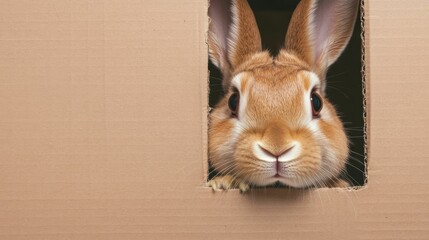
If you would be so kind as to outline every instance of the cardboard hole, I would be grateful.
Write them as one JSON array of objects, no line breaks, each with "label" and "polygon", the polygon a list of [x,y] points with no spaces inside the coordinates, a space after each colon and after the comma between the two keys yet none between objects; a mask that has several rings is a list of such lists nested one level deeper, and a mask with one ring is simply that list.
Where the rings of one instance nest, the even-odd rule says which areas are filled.
[{"label": "cardboard hole", "polygon": [[[326,94],[329,99],[335,106],[338,114],[342,120],[350,143],[350,153],[346,170],[342,177],[348,180],[351,186],[357,187],[365,185],[367,181],[366,164],[365,117],[365,103],[363,75],[362,71],[363,67],[362,34],[362,21],[360,12],[356,21],[354,31],[350,41],[343,53],[335,63],[330,68],[327,74],[327,83]],[[284,39],[290,19],[294,10],[299,2],[299,0],[286,1],[278,0],[271,1],[253,0],[249,0],[250,5],[256,18],[262,40],[263,49],[269,50],[272,55],[276,55],[284,43]],[[221,83],[222,75],[218,68],[209,61],[209,107],[214,108],[224,94]],[[218,174],[209,164],[209,165],[208,181]],[[283,187],[280,185],[276,184],[271,187]]]}]

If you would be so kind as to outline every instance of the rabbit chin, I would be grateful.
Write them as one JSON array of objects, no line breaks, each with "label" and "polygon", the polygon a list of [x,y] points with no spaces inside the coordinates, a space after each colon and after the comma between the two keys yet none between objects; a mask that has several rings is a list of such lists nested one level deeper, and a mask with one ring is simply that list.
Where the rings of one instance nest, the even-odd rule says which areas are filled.
[{"label": "rabbit chin", "polygon": [[273,177],[269,177],[257,179],[252,179],[251,184],[261,187],[271,186],[276,184],[280,184],[284,186],[296,188],[304,188],[312,186],[310,185],[309,185],[304,182],[297,181],[297,179],[293,179],[289,177],[277,176],[271,176]]},{"label": "rabbit chin", "polygon": [[[253,185],[263,187],[278,184],[289,187],[298,188],[306,188],[321,185],[318,183],[322,183],[329,179],[329,176],[323,176],[322,172],[320,172],[316,169],[301,169],[301,172],[306,172],[306,174],[300,174],[296,171],[300,171],[299,169],[295,169],[293,173],[285,169],[276,173],[276,170],[269,169],[268,171],[264,170],[265,174],[257,174],[254,176],[243,176],[243,179],[247,181]],[[299,178],[296,174],[302,175]]]},{"label": "rabbit chin", "polygon": [[304,188],[311,187],[314,185],[307,182],[305,182],[302,180],[295,179],[282,177],[270,177],[272,178],[267,178],[262,180],[260,183],[261,184],[255,184],[255,185],[263,187],[264,186],[269,186],[280,183],[282,185],[286,187],[300,188]]},{"label": "rabbit chin", "polygon": [[315,184],[310,184],[314,182],[314,180],[312,179],[305,180],[300,180],[296,178],[286,177],[280,176],[276,176],[274,177],[262,178],[257,180],[253,180],[252,184],[256,186],[262,187],[271,186],[277,184],[278,184],[282,185],[286,187],[301,188],[306,188],[311,187]]}]

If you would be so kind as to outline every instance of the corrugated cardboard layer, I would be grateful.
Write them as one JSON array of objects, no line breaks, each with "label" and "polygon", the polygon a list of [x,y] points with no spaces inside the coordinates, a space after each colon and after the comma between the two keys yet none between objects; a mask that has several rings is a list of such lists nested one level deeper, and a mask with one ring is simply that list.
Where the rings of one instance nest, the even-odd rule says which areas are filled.
[{"label": "corrugated cardboard layer", "polygon": [[427,1],[405,1],[379,0],[367,1],[367,78],[369,86],[369,181],[367,187],[358,191],[323,189],[304,191],[277,189],[261,189],[242,196],[236,191],[214,194],[204,186],[206,162],[207,48],[204,41],[207,22],[205,1],[140,1],[136,0],[94,1],[0,1],[0,239],[286,239],[427,239],[429,235],[429,180],[427,113],[428,90],[429,5]]}]

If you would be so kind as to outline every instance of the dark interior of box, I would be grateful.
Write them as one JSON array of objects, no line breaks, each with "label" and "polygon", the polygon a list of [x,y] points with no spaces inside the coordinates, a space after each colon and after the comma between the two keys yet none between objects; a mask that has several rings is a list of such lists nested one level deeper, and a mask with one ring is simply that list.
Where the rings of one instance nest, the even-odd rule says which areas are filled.
[{"label": "dark interior of box", "polygon": [[[340,58],[331,66],[327,75],[327,85],[326,92],[327,96],[336,107],[337,111],[343,122],[350,142],[350,154],[347,166],[347,172],[344,176],[352,186],[363,186],[365,182],[364,143],[363,132],[364,123],[363,118],[363,110],[361,49],[362,44],[361,37],[361,27],[360,18],[356,23],[353,35],[347,47]],[[283,45],[286,32],[292,13],[299,1],[295,0],[283,1],[285,0],[249,0],[258,24],[262,39],[263,48],[269,50],[274,56]],[[214,107],[223,95],[222,87],[220,83],[222,76],[218,69],[209,61],[210,79],[210,83],[209,106]],[[216,174],[211,168],[210,170],[209,179]]]}]

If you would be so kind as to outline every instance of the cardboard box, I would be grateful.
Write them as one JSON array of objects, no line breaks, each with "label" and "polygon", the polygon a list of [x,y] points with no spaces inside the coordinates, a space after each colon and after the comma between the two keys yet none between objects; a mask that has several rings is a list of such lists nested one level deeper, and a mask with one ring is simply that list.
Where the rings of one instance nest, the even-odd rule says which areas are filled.
[{"label": "cardboard box", "polygon": [[76,1],[4,1],[0,3],[0,239],[287,239],[427,239],[429,235],[428,144],[427,115],[428,64],[427,23],[429,6],[426,1],[401,1],[381,0],[365,1],[365,48],[369,134],[369,153],[368,184],[360,190],[322,189],[303,190],[261,189],[242,196],[237,190],[215,194],[205,186],[207,166],[207,47],[205,42],[207,25],[207,1],[80,0]]}]

